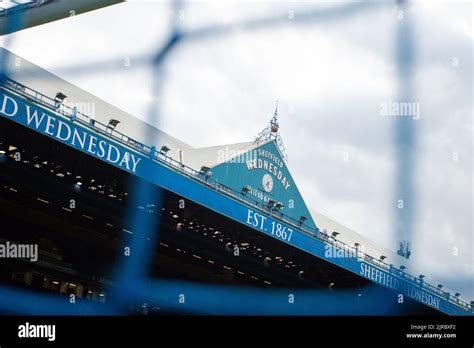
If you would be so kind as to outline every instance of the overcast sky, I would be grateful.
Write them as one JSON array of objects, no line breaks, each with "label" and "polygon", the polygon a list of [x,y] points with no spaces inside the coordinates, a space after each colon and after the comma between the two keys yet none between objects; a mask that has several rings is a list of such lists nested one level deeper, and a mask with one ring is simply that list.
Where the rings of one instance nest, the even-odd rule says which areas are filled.
[{"label": "overcast sky", "polygon": [[[166,59],[163,68],[159,119],[153,122],[163,130],[195,147],[250,141],[268,122],[279,98],[281,131],[289,158],[289,167],[308,205],[381,244],[396,250],[392,226],[396,201],[393,197],[393,180],[395,169],[393,134],[393,117],[381,116],[381,105],[397,97],[397,74],[395,56],[395,38],[400,19],[397,6],[393,4],[361,13],[329,19],[322,17],[299,25],[289,18],[278,25],[255,30],[246,30],[236,27],[232,33],[179,44]],[[427,273],[474,301],[473,266],[473,251],[472,96],[472,5],[468,2],[422,1],[403,14],[413,20],[415,48],[414,99],[420,106],[420,118],[416,121],[417,133],[416,174],[416,223],[412,243],[412,259]],[[132,1],[12,34],[9,49],[19,55],[144,120],[152,97],[152,71],[149,66],[139,64],[137,57],[151,56],[169,36],[171,19],[177,15],[166,2]],[[191,29],[214,24],[224,24],[279,15],[286,16],[315,9],[323,9],[348,3],[348,1],[332,2],[195,2],[185,3],[179,22],[182,28]],[[96,62],[105,62],[111,69],[93,69]],[[130,68],[123,63],[130,58]],[[90,69],[74,69],[90,65]]]}]

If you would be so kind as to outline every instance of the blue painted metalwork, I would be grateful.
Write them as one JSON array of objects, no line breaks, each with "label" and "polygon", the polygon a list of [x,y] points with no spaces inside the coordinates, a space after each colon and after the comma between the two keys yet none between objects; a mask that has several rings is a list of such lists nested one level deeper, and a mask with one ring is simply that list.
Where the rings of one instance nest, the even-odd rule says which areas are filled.
[{"label": "blue painted metalwork", "polygon": [[[262,205],[242,197],[242,194],[215,181],[206,180],[197,172],[148,147],[98,122],[91,123],[89,117],[76,112],[74,122],[71,118],[72,111],[62,106],[58,107],[53,100],[11,80],[6,80],[2,89],[0,104],[0,115],[4,117],[95,157],[219,213],[269,236],[307,252],[383,286],[400,292],[424,304],[451,315],[472,315],[472,307],[468,303],[452,297],[447,293],[383,262],[362,252],[356,248],[335,240],[308,226],[300,226],[288,216],[272,215]],[[327,257],[324,252],[329,245],[342,253],[343,257]]]}]

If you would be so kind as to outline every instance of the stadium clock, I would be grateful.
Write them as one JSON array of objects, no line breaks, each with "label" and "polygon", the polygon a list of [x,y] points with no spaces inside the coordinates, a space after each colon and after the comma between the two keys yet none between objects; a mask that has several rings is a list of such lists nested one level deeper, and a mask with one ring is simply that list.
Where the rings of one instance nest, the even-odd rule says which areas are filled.
[{"label": "stadium clock", "polygon": [[271,176],[272,175],[266,174],[262,177],[262,185],[265,191],[267,192],[271,192],[273,188],[273,180]]}]

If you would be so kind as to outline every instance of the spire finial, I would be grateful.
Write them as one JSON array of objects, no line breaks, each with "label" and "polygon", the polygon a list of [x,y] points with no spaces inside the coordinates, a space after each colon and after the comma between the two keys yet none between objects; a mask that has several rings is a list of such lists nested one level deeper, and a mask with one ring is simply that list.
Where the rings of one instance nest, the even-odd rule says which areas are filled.
[{"label": "spire finial", "polygon": [[269,123],[264,129],[263,131],[259,133],[255,140],[257,144],[261,142],[266,141],[273,139],[277,144],[285,160],[287,159],[286,154],[281,137],[279,133],[278,112],[278,105],[280,101],[276,100],[276,105],[275,109],[274,114]]}]

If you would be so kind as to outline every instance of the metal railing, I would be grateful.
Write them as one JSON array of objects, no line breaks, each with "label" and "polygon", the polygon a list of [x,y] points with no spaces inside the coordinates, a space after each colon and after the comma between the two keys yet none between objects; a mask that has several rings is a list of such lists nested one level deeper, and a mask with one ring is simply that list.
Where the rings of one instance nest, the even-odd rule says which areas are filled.
[{"label": "metal railing", "polygon": [[255,209],[275,219],[288,224],[312,238],[343,250],[347,255],[360,258],[404,280],[444,298],[449,302],[471,312],[473,307],[468,303],[444,291],[405,272],[401,269],[397,269],[388,263],[364,253],[356,247],[351,246],[328,235],[291,217],[280,212],[271,213],[273,209],[223,184],[212,178],[205,178],[205,174],[190,167],[159,151],[153,146],[149,146],[131,138],[124,134],[60,102],[6,77],[1,87],[22,96],[28,100],[45,107],[51,111],[66,118],[72,123],[76,122],[129,148],[146,156],[162,165],[203,185]]}]

